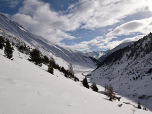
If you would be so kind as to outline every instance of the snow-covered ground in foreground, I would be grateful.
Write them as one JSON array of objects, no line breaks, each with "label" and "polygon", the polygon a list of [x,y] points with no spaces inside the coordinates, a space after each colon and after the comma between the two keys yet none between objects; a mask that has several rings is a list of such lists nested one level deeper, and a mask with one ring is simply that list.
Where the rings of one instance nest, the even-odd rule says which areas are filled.
[{"label": "snow-covered ground in foreground", "polygon": [[[92,90],[82,87],[81,82],[75,82],[72,80],[65,78],[62,73],[56,70],[54,75],[52,75],[46,71],[47,67],[44,65],[41,67],[37,66],[32,63],[28,61],[26,56],[15,50],[13,56],[14,60],[10,60],[4,57],[3,50],[0,50],[0,114],[102,114],[100,113],[107,114],[131,114],[133,113],[132,109],[138,105],[127,99],[122,98],[120,102],[116,101],[112,102],[108,100],[106,96],[102,94],[104,90],[103,88],[98,86],[100,88],[99,93],[93,92]],[[136,109],[135,108],[137,114],[149,114],[152,112]],[[123,104],[121,108],[116,105]]]}]

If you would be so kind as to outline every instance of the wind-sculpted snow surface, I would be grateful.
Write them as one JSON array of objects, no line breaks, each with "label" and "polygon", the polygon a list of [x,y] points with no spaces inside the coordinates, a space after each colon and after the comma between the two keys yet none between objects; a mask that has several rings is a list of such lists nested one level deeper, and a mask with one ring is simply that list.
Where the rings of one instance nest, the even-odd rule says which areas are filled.
[{"label": "wind-sculpted snow surface", "polygon": [[[104,86],[105,83],[110,83],[114,86],[114,90],[118,92],[118,93],[130,98],[136,102],[141,101],[141,102],[144,106],[150,108],[148,109],[152,110],[152,93],[151,89],[152,85],[152,75],[151,71],[152,67],[152,33],[149,34],[133,44],[122,49],[118,50],[114,52],[104,59],[104,61],[99,65],[97,69],[92,72],[90,77],[93,78],[91,81],[96,82],[100,85]],[[100,83],[103,81],[101,80],[107,80],[103,83]]]}]

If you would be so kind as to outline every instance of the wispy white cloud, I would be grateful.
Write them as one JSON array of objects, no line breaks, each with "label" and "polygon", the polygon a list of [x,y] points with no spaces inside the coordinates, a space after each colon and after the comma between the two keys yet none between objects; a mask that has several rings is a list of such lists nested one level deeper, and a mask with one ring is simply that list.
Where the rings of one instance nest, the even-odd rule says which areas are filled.
[{"label": "wispy white cloud", "polygon": [[36,34],[44,37],[53,42],[59,43],[61,40],[66,39],[74,39],[75,37],[69,34],[64,31],[71,27],[69,26],[67,21],[69,21],[66,16],[59,15],[59,13],[54,11],[50,9],[50,4],[35,0],[26,0],[25,2],[24,0],[24,5],[21,9],[20,7],[19,13],[16,14],[12,16],[12,19],[19,22],[20,23],[27,29]]},{"label": "wispy white cloud", "polygon": [[6,3],[9,7],[13,8],[17,6],[19,3],[23,1],[24,0],[1,0],[1,1]]},{"label": "wispy white cloud", "polygon": [[152,25],[151,27],[152,22],[152,18],[145,18],[147,19],[136,20],[125,23],[117,27],[112,31],[110,32],[106,35],[107,37],[110,36],[115,36],[124,35],[128,35],[132,34],[136,32],[139,32],[143,34],[148,34],[151,30],[152,32]]},{"label": "wispy white cloud", "polygon": [[70,47],[72,47],[81,50],[86,50],[90,49],[89,45],[107,49],[107,48],[111,48],[115,46],[121,42],[122,41],[110,41],[114,38],[117,38],[117,36],[130,34],[134,32],[137,32],[146,33],[151,30],[151,27],[146,26],[152,24],[151,19],[136,20],[125,23],[123,20],[125,18],[139,12],[150,11],[152,12],[152,5],[151,7],[152,1],[150,0],[96,0],[80,0],[76,3],[69,6],[66,12],[67,13],[60,11],[61,12],[54,11],[49,3],[44,3],[43,1],[35,0],[25,0],[23,3],[23,7],[21,7],[18,13],[12,16],[12,19],[20,23],[27,29],[34,33],[50,40],[50,41],[59,43],[64,39],[72,39],[77,38],[68,33],[68,31],[75,31],[78,29],[89,29],[93,30],[96,28],[104,27],[118,23],[124,23],[114,29],[109,29],[109,33],[106,35],[101,37],[101,36],[95,38],[89,41],[83,41],[77,44],[78,43],[76,43]]}]

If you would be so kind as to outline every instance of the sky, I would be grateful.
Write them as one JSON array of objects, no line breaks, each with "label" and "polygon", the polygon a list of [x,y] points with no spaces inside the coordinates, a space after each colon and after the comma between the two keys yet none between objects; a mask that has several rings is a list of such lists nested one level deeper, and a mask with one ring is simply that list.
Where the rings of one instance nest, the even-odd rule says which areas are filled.
[{"label": "sky", "polygon": [[6,15],[10,19],[21,24],[24,28],[30,32],[40,36],[54,43],[76,49],[83,52],[96,51],[104,51],[113,48],[123,42],[136,41],[146,35],[152,32],[152,0],[0,0],[0,12]]}]

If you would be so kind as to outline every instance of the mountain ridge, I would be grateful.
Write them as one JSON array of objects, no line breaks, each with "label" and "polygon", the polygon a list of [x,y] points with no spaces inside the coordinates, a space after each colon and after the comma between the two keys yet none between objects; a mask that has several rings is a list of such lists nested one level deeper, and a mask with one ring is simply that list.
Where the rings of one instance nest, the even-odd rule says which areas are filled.
[{"label": "mountain ridge", "polygon": [[[118,94],[120,94],[131,99],[135,102],[136,102],[140,101],[144,106],[150,108],[148,109],[152,110],[152,105],[150,105],[152,100],[152,93],[151,89],[152,85],[152,76],[151,72],[152,64],[152,33],[150,33],[137,41],[133,43],[133,44],[118,50],[114,52],[105,58],[97,68],[91,73],[87,76],[91,79],[91,82],[95,82],[100,85],[104,86],[105,82],[113,85],[114,86],[114,90],[118,92]],[[104,83],[100,83],[103,82],[104,80]]]},{"label": "mountain ridge", "polygon": [[[78,50],[71,49],[67,47],[60,46],[49,41],[45,39],[40,36],[35,35],[29,32],[25,29],[19,23],[9,20],[5,15],[1,14],[0,15],[0,23],[1,35],[5,37],[7,37],[14,42],[17,42],[17,40],[21,40],[18,42],[22,42],[26,44],[31,47],[38,49],[41,53],[49,57],[53,57],[52,56],[59,58],[57,59],[61,59],[66,62],[67,66],[70,63],[82,66],[89,67],[96,67],[96,63],[86,55],[81,52],[77,51]],[[62,63],[57,63],[60,64],[62,65]]]}]

